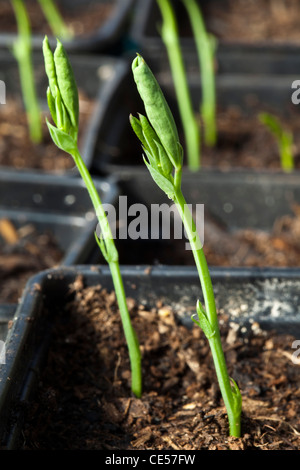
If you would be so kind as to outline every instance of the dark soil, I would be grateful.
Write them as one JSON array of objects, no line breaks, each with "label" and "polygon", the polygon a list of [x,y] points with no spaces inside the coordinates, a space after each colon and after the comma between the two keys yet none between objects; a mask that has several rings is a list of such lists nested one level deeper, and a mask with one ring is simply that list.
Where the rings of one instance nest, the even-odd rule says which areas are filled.
[{"label": "dark soil", "polygon": [[[57,148],[51,139],[48,128],[45,121],[46,115],[42,112],[41,117],[43,133],[43,138],[41,143],[37,144],[33,143],[30,138],[27,117],[22,103],[20,99],[9,97],[5,106],[1,106],[0,123],[0,166],[12,167],[19,170],[27,169],[31,169],[49,172],[62,173],[74,167],[74,162],[70,155]],[[80,125],[79,146],[87,124],[87,122],[91,115],[94,104],[92,100],[86,97],[82,91],[80,91]],[[48,117],[51,123],[51,118]]]},{"label": "dark soil", "polygon": [[[216,115],[217,137],[215,146],[211,147],[206,146],[204,142],[203,129],[200,116],[196,114],[196,118],[199,122],[199,132],[201,132],[201,154],[198,159],[202,168],[215,168],[226,170],[239,168],[255,170],[282,170],[278,141],[266,126],[259,121],[259,113],[266,112],[277,118],[283,130],[292,134],[292,152],[295,170],[300,168],[300,118],[297,106],[293,105],[284,113],[280,114],[277,110],[261,105],[255,98],[251,99],[251,113],[245,113],[238,106],[218,107]],[[114,165],[144,165],[140,143],[127,125],[118,141],[108,147],[104,141],[98,140],[98,151],[110,159],[110,163]],[[180,125],[180,119],[174,110],[175,103],[171,104],[179,132],[179,137],[184,149],[184,164],[187,165],[187,160],[184,134]]]},{"label": "dark soil", "polygon": [[201,165],[204,167],[216,167],[225,170],[232,168],[250,168],[254,170],[267,169],[272,169],[277,170],[281,169],[279,147],[276,139],[266,126],[260,122],[258,116],[260,112],[266,111],[277,117],[283,129],[293,134],[293,140],[292,151],[294,158],[294,164],[295,168],[300,168],[300,140],[299,135],[300,124],[299,113],[290,111],[286,116],[281,116],[274,111],[260,109],[256,114],[252,116],[243,114],[238,108],[230,107],[226,110],[220,110],[217,114],[217,142],[215,147],[209,148],[207,147],[203,148],[201,156]]},{"label": "dark soil", "polygon": [[[300,266],[300,206],[294,205],[294,214],[279,217],[269,231],[250,228],[230,230],[206,211],[204,217],[204,241],[203,248],[209,266],[238,267],[287,267],[291,268]],[[171,227],[169,239],[154,240],[150,238],[133,240],[129,238],[125,240],[116,239],[116,243],[120,257],[120,263],[124,265],[146,264],[155,265],[177,265],[182,266],[195,265],[193,254],[191,250],[186,249],[187,238],[175,239]],[[95,264],[100,262],[99,253],[95,252]]]},{"label": "dark soil", "polygon": [[246,330],[237,328],[229,321],[230,311],[219,316],[223,344],[230,375],[238,382],[243,397],[242,438],[229,438],[226,414],[218,387],[207,341],[202,332],[196,325],[190,329],[177,322],[176,312],[158,302],[156,306],[139,305],[132,299],[128,299],[132,319],[139,338],[143,359],[144,392],[141,400],[132,396],[130,389],[130,370],[127,351],[114,294],[102,290],[101,286],[84,288],[80,277],[71,287],[76,299],[69,304],[64,323],[58,314],[47,365],[40,380],[36,400],[28,405],[23,449],[78,450],[109,449],[164,450],[298,450],[300,446],[299,414],[300,410],[299,389],[299,366],[291,362],[293,336],[263,332],[256,322]]},{"label": "dark soil", "polygon": [[[94,31],[98,30],[101,26],[109,17],[115,5],[115,1],[104,4],[100,2],[96,2],[87,5],[86,2],[82,2],[82,6],[77,8],[69,9],[63,8],[62,2],[57,1],[56,4],[67,25],[76,36],[84,36],[89,35]],[[26,5],[31,25],[32,33],[37,34],[51,34],[51,31],[37,0],[26,0]],[[7,32],[14,33],[17,31],[14,13],[10,0],[1,0],[0,5],[0,32]]]},{"label": "dark soil", "polygon": [[62,253],[51,233],[39,233],[32,224],[26,224],[17,229],[8,219],[0,219],[0,281],[1,285],[0,296],[0,303],[17,303],[21,295],[26,283],[31,276],[45,269],[56,266],[60,261],[62,257]]},{"label": "dark soil", "polygon": [[299,42],[300,38],[299,26],[300,14],[300,5],[298,0],[221,0],[211,0],[208,2],[199,2],[203,9],[208,30],[217,36],[217,38],[227,41],[252,42],[252,43],[264,41],[280,42],[293,41]]},{"label": "dark soil", "polygon": [[300,215],[299,206],[294,206],[295,214],[282,217],[276,221],[270,233],[262,230],[247,229],[239,230],[229,233],[226,228],[206,220],[205,227],[204,251],[206,255],[209,265],[221,266],[278,267],[300,267],[300,244],[299,240],[300,220]]}]

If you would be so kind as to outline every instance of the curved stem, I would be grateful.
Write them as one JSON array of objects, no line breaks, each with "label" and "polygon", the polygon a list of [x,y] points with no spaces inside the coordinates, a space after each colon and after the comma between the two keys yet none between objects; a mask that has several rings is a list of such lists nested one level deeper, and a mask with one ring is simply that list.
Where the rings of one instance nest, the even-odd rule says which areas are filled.
[{"label": "curved stem", "polygon": [[141,357],[138,339],[134,329],[132,326],[127,304],[124,286],[120,270],[118,258],[118,254],[107,218],[106,214],[102,205],[100,197],[89,172],[77,148],[72,155],[82,178],[85,183],[98,218],[106,248],[107,254],[107,259],[110,269],[113,281],[115,291],[119,307],[124,333],[127,343],[130,358],[132,379],[131,380],[131,387],[133,392],[137,397],[141,397],[142,393]]},{"label": "curved stem", "polygon": [[183,222],[193,253],[194,258],[198,272],[203,294],[207,317],[211,326],[214,331],[214,335],[209,340],[218,380],[222,395],[227,411],[230,429],[230,436],[240,437],[240,407],[236,405],[236,399],[234,396],[230,379],[228,373],[220,336],[214,295],[212,283],[206,259],[203,250],[202,243],[196,229],[192,216],[182,193],[181,189],[176,189],[176,195],[175,202]]}]

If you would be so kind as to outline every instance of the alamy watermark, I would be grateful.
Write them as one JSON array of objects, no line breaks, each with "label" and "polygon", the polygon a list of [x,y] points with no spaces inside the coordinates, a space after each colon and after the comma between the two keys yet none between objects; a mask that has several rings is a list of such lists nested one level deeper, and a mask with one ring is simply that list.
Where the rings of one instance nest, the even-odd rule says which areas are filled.
[{"label": "alamy watermark", "polygon": [[292,349],[296,349],[292,355],[292,362],[297,365],[300,365],[300,340],[294,340],[292,344]]},{"label": "alamy watermark", "polygon": [[0,365],[6,363],[6,349],[5,342],[1,340],[0,341]]},{"label": "alamy watermark", "polygon": [[294,80],[292,83],[291,88],[296,90],[292,92],[292,94],[291,99],[293,104],[298,105],[300,102],[300,80]]},{"label": "alamy watermark", "polygon": [[[103,204],[112,233],[113,238],[123,240],[128,239],[135,240],[140,239],[145,240],[149,239],[153,240],[164,239],[188,239],[182,221],[175,204],[170,205],[166,203],[158,204],[151,204],[150,208],[141,203],[128,204],[127,196],[119,196],[118,211],[114,205],[110,204]],[[184,216],[190,222],[194,221],[193,229],[190,235],[195,239],[197,249],[202,248],[204,241],[204,204],[187,204],[184,208]],[[98,223],[96,231],[97,236],[100,238],[101,234],[101,229]],[[185,247],[187,251],[192,249],[189,242],[185,242]]]},{"label": "alamy watermark", "polygon": [[0,80],[0,104],[6,104],[6,86],[4,81]]}]

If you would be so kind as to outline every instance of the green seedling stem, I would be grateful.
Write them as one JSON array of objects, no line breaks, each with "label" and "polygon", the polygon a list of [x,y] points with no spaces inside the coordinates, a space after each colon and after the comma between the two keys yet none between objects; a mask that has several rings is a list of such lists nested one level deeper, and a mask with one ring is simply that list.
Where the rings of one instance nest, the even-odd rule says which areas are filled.
[{"label": "green seedling stem", "polygon": [[179,41],[178,27],[175,15],[171,4],[169,0],[156,0],[160,9],[163,21],[161,28],[161,36],[166,48],[167,52],[176,93],[178,105],[185,137],[187,156],[187,163],[190,170],[195,171],[199,169],[201,157],[200,136],[199,127],[194,112],[187,80],[185,68]]},{"label": "green seedling stem", "polygon": [[293,146],[293,137],[292,133],[284,130],[279,120],[274,116],[268,113],[259,113],[259,119],[269,130],[274,136],[278,144],[281,166],[284,172],[290,172],[294,170],[294,161],[292,148]]},{"label": "green seedling stem", "polygon": [[229,423],[229,431],[232,436],[239,437],[241,432],[240,420],[242,401],[239,389],[235,382],[229,377],[221,342],[213,288],[211,278],[200,238],[197,232],[194,221],[181,189],[182,169],[182,148],[178,140],[178,134],[172,114],[158,83],[143,58],[139,54],[132,64],[133,75],[139,93],[144,104],[147,117],[141,115],[137,118],[131,115],[130,122],[135,133],[141,142],[145,155],[144,160],[155,182],[175,203],[180,215],[192,249],[204,298],[204,306],[198,301],[196,306],[197,318],[192,317],[193,321],[203,330],[209,342],[222,395],[227,411]]},{"label": "green seedling stem", "polygon": [[54,1],[55,0],[38,0],[41,8],[54,35],[58,37],[63,40],[69,40],[74,36],[70,30],[66,25]]},{"label": "green seedling stem", "polygon": [[110,226],[102,203],[91,176],[79,152],[77,143],[79,112],[78,91],[71,65],[62,43],[58,40],[54,55],[51,50],[46,36],[43,43],[43,51],[45,63],[45,67],[49,82],[47,93],[48,104],[54,125],[47,121],[50,134],[55,144],[61,149],[71,155],[86,186],[96,213],[101,231],[100,239],[95,233],[95,238],[102,253],[110,268],[122,322],[124,332],[128,347],[131,366],[131,384],[132,392],[139,398],[142,393],[141,358],[138,340],[134,329],[132,325],[127,305],[124,287],[119,265],[118,254],[113,238]]},{"label": "green seedling stem", "polygon": [[202,100],[201,105],[201,115],[203,120],[204,130],[204,140],[206,145],[213,146],[216,144],[217,135],[216,116],[216,102],[215,79],[215,60],[216,38],[207,32],[201,10],[196,0],[182,0],[188,13],[192,28],[200,65],[201,77]]},{"label": "green seedling stem", "polygon": [[23,0],[12,0],[12,5],[14,9],[16,19],[18,28],[18,36],[13,46],[13,53],[18,63],[23,99],[28,121],[29,131],[32,142],[37,143],[41,142],[42,138],[42,129],[40,109],[36,92],[34,73],[32,61],[31,32],[30,24],[26,9]]}]

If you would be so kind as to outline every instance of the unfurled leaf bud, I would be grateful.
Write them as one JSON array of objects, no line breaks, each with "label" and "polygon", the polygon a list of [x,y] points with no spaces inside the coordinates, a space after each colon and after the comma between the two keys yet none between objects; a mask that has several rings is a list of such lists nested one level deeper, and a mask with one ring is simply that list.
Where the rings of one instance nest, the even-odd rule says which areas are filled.
[{"label": "unfurled leaf bud", "polygon": [[78,92],[74,75],[71,65],[65,50],[61,42],[58,39],[57,46],[54,53],[54,59],[58,86],[61,96],[63,102],[68,112],[70,120],[74,128],[77,127],[78,129],[79,106]]},{"label": "unfurled leaf bud", "polygon": [[57,40],[57,46],[53,55],[47,37],[44,38],[43,45],[43,50],[46,73],[49,81],[49,87],[47,91],[47,96],[48,104],[52,118],[56,125],[60,130],[73,137],[77,141],[79,114],[79,105],[78,92],[72,68],[64,48],[61,42]]},{"label": "unfurled leaf bud", "polygon": [[152,72],[142,57],[138,55],[134,60],[132,64],[132,68],[134,79],[136,83],[138,91],[144,103],[146,113],[150,123],[157,135],[161,144],[173,165],[177,169],[181,168],[182,164],[182,148],[179,142],[179,138],[175,122],[173,116],[160,87]]}]

